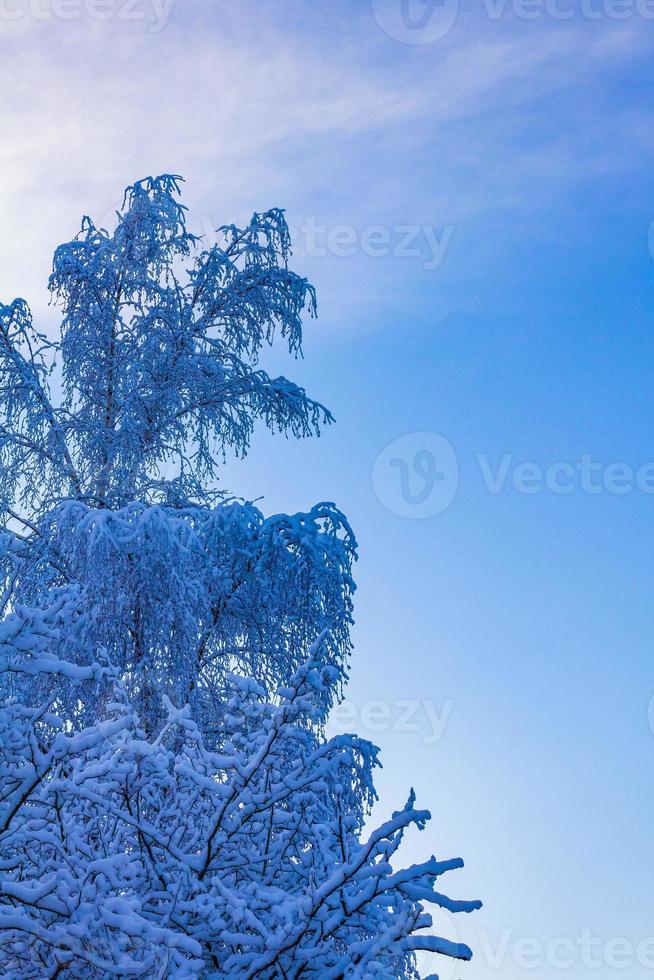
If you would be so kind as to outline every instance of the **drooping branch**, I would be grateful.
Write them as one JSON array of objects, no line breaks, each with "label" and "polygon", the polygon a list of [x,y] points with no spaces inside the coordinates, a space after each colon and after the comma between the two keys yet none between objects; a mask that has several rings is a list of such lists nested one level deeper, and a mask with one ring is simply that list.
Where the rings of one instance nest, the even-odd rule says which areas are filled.
[{"label": "drooping branch", "polygon": [[18,459],[11,456],[11,449],[24,451],[36,461],[33,469],[28,462],[21,475],[28,479],[34,473],[42,472],[46,463],[60,469],[69,482],[73,493],[81,494],[80,480],[72,459],[64,430],[49,397],[44,381],[47,369],[42,352],[52,346],[33,330],[30,309],[23,300],[17,300],[8,306],[0,306],[0,382],[3,392],[1,409],[3,445],[10,450],[10,455],[6,462],[7,467],[18,464]]}]

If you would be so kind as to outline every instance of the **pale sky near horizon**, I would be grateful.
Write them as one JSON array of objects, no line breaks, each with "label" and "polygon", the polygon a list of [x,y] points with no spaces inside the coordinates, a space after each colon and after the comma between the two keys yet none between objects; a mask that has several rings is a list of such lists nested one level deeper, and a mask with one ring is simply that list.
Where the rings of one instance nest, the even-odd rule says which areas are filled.
[{"label": "pale sky near horizon", "polygon": [[[45,330],[57,324],[45,290],[53,248],[76,233],[82,213],[108,222],[127,184],[150,173],[180,172],[192,230],[209,235],[219,225],[273,206],[285,207],[297,241],[295,268],[318,286],[320,317],[306,326],[305,360],[293,364],[278,351],[267,360],[332,408],[338,423],[319,440],[295,444],[258,434],[247,461],[228,464],[224,485],[271,512],[307,509],[319,499],[336,500],[360,538],[355,646],[347,708],[335,722],[370,736],[382,749],[379,815],[404,804],[410,785],[435,816],[428,829],[410,839],[407,858],[464,856],[467,868],[442,882],[447,893],[485,900],[484,910],[442,930],[469,942],[477,954],[471,965],[429,964],[445,980],[654,978],[653,798],[654,756],[652,561],[654,429],[654,193],[654,7],[645,0],[482,0],[425,5],[421,0],[336,0],[328,4],[255,0],[105,0],[103,20],[92,0],[0,0],[0,300],[25,296]],[[435,460],[440,477],[421,504],[422,462]]]}]

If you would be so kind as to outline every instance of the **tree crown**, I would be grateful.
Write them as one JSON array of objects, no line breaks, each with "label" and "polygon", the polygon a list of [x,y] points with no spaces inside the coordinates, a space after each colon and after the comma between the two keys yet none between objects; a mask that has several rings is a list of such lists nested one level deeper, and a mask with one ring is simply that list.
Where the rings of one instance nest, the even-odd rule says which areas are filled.
[{"label": "tree crown", "polygon": [[[328,411],[285,377],[272,378],[257,365],[260,351],[280,334],[293,354],[301,353],[303,312],[316,313],[314,287],[289,269],[290,237],[282,209],[255,213],[246,227],[223,226],[221,243],[205,250],[186,226],[186,210],[179,200],[181,177],[166,174],[141,180],[127,188],[112,234],[85,216],[78,236],[56,249],[49,289],[62,310],[61,335],[54,343],[35,330],[28,305],[21,299],[0,308],[0,471],[0,491],[6,505],[17,496],[37,510],[66,493],[98,507],[120,507],[133,500],[174,503],[209,502],[215,494],[216,469],[228,450],[244,455],[257,418],[270,428],[294,436],[310,435],[332,420]],[[48,383],[57,356],[61,359],[62,398],[55,403]]]}]

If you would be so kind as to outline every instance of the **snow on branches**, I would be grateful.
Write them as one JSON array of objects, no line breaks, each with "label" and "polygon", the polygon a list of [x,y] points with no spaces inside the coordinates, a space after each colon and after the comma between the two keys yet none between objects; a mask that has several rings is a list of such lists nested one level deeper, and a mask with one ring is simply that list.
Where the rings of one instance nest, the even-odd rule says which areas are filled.
[{"label": "snow on branches", "polygon": [[[35,331],[23,300],[0,307],[0,571],[4,584],[0,630],[0,973],[16,978],[301,978],[397,978],[417,976],[416,950],[467,959],[471,950],[435,936],[427,906],[470,912],[480,903],[451,901],[436,889],[437,880],[462,862],[432,860],[400,871],[395,860],[406,830],[430,819],[410,795],[407,805],[370,833],[365,824],[375,796],[376,747],[352,734],[326,739],[323,725],[347,678],[356,542],[346,519],[331,503],[318,504],[305,514],[264,517],[258,508],[215,492],[216,467],[228,449],[244,455],[256,420],[287,434],[309,435],[332,417],[285,378],[271,378],[257,366],[259,351],[279,334],[295,354],[301,349],[301,313],[316,311],[312,286],[289,270],[290,242],[282,211],[254,215],[247,228],[223,228],[224,244],[205,251],[187,230],[178,177],[166,175],[131,186],[112,234],[84,219],[79,236],[56,251],[50,289],[63,307],[61,338],[55,344]],[[63,400],[56,404],[48,384],[56,356],[61,360]]]}]

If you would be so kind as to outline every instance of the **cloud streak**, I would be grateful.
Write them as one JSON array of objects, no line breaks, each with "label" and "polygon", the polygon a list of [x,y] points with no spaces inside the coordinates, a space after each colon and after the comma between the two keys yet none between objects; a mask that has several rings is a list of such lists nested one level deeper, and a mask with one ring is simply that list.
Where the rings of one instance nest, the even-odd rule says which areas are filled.
[{"label": "cloud streak", "polygon": [[[80,17],[74,20],[24,18],[4,24],[1,101],[4,134],[0,150],[2,234],[0,241],[0,289],[5,298],[19,290],[44,311],[44,283],[53,246],[73,233],[82,210],[100,219],[117,207],[121,188],[132,179],[168,168],[188,177],[188,202],[205,228],[273,204],[287,206],[292,224],[314,219],[332,227],[345,221],[356,227],[410,223],[471,229],[491,215],[554,206],[569,186],[628,167],[625,143],[651,159],[652,143],[642,138],[644,120],[627,108],[617,115],[611,140],[588,104],[605,98],[615,73],[647,47],[636,23],[527,23],[508,17],[490,25],[478,9],[462,11],[455,29],[436,44],[415,48],[392,41],[379,29],[369,9],[346,3],[334,6],[331,18],[303,7],[304,18],[292,17],[284,4],[235,2],[220,6],[199,2],[192,9],[177,3],[164,29],[153,34],[145,21]],[[361,260],[344,267],[329,257],[313,271],[328,289],[338,280],[344,297],[369,302],[378,290],[377,274],[367,282]],[[390,283],[408,271],[393,265]]]}]

